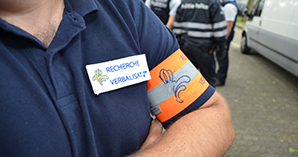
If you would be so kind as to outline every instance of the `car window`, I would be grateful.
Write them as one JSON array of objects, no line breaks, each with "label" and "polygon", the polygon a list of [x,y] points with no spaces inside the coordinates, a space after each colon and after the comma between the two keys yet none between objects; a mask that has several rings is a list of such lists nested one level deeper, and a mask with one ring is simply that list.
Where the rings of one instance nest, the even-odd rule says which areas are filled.
[{"label": "car window", "polygon": [[264,3],[265,3],[265,0],[257,0],[254,5],[251,13],[250,19],[252,19],[253,16],[261,16],[262,11]]}]

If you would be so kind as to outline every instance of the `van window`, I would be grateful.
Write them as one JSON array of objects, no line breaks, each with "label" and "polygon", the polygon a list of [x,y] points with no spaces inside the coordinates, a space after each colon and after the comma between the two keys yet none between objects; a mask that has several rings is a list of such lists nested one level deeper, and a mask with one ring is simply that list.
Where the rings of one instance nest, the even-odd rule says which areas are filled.
[{"label": "van window", "polygon": [[252,20],[253,16],[261,16],[262,11],[265,1],[266,0],[257,0],[253,6],[253,8],[249,17],[249,20]]}]

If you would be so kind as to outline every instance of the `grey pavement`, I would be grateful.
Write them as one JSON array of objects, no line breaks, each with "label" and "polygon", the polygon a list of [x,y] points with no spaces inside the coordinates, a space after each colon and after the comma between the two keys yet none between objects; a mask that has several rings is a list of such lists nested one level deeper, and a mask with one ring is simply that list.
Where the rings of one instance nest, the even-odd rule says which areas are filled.
[{"label": "grey pavement", "polygon": [[[229,51],[230,59],[230,65],[226,85],[221,87],[216,88],[227,100],[230,106],[234,126],[236,133],[235,141],[224,157],[287,157],[298,156],[298,78],[290,74],[255,52],[249,55],[243,55],[240,51],[240,39],[242,30],[237,27],[235,36]],[[288,149],[297,150],[296,152],[292,152]]]}]

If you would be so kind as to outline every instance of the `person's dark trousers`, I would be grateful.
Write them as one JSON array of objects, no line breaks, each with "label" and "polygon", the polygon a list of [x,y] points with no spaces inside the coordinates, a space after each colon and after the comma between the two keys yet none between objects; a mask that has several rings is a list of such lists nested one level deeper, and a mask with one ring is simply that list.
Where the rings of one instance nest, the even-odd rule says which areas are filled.
[{"label": "person's dark trousers", "polygon": [[219,61],[218,59],[218,62],[219,68],[217,72],[217,78],[220,83],[220,84],[224,85],[227,77],[229,62],[229,55],[228,51],[229,51],[230,44],[234,36],[234,31],[232,31],[227,41],[227,52],[226,57]]},{"label": "person's dark trousers", "polygon": [[208,81],[208,83],[214,87],[215,87],[216,78],[215,67],[215,60],[213,54],[210,54],[207,50],[203,51],[203,49],[199,47],[192,45],[189,44],[185,42],[181,48],[181,49],[193,64],[201,73],[204,78]]}]

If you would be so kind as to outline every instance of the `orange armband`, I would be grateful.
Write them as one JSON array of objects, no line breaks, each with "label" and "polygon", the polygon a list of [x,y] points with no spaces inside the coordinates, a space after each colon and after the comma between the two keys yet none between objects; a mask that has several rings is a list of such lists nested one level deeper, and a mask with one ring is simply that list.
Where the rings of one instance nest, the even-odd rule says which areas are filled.
[{"label": "orange armband", "polygon": [[[152,114],[155,115],[158,120],[164,124],[169,121],[175,121],[180,113],[184,112],[183,115],[193,110],[198,108],[213,94],[214,90],[209,91],[207,95],[203,98],[204,100],[194,106],[188,111],[187,110],[192,104],[195,101],[206,92],[209,87],[209,83],[204,79],[201,74],[192,64],[189,60],[179,48],[177,51],[167,58],[153,69],[150,72],[152,79],[148,81],[148,85],[147,90],[151,111]],[[176,116],[174,120],[173,118]]]}]

